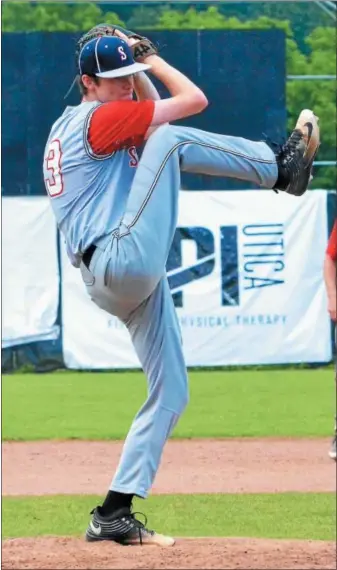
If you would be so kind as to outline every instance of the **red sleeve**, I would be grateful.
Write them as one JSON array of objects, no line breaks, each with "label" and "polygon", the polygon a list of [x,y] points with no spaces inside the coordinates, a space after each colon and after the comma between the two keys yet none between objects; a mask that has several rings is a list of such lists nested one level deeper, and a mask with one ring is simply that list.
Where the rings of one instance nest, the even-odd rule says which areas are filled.
[{"label": "red sleeve", "polygon": [[101,155],[110,154],[115,151],[133,146],[140,146],[144,141],[144,137],[151,124],[154,112],[154,101],[150,100],[140,102],[134,101],[123,101],[111,102],[100,105],[93,113],[91,117],[87,134],[87,140],[94,154]]},{"label": "red sleeve", "polygon": [[335,263],[337,260],[337,220],[336,220],[333,227],[332,231],[330,235],[326,251],[326,253]]}]

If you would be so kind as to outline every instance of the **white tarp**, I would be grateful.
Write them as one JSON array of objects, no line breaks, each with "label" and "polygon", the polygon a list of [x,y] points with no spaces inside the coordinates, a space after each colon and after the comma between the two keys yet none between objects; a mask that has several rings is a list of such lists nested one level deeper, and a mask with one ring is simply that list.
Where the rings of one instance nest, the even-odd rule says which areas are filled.
[{"label": "white tarp", "polygon": [[57,255],[57,233],[55,221],[48,199],[44,197],[4,197],[2,201],[2,347],[6,347],[41,340],[56,339],[59,333],[59,327],[55,326],[58,306],[59,274]]},{"label": "white tarp", "polygon": [[[202,366],[315,362],[325,362],[331,360],[330,324],[326,308],[326,299],[322,270],[327,234],[326,191],[309,192],[300,198],[259,190],[255,191],[211,192],[181,192],[179,221],[174,246],[171,251],[168,272],[182,331],[184,351],[188,366]],[[63,304],[63,345],[66,365],[71,368],[111,368],[138,367],[139,363],[126,330],[117,320],[96,307],[88,297],[79,272],[71,266],[62,249]]]}]

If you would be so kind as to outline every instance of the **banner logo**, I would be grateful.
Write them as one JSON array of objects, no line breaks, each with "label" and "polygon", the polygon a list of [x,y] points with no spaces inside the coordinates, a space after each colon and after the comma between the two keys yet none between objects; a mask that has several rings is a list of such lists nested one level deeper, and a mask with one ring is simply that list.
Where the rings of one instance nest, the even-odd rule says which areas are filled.
[{"label": "banner logo", "polygon": [[[247,290],[284,284],[282,273],[285,267],[284,225],[278,223],[272,224],[254,224],[244,225],[241,229],[238,225],[220,226],[218,244],[213,233],[209,228],[197,226],[193,227],[178,227],[176,231],[166,266],[170,287],[176,307],[183,307],[184,301],[184,290],[189,283],[209,276],[214,270],[216,262],[220,264],[219,306],[235,306],[240,305],[240,296]],[[194,263],[186,266],[183,259],[183,243],[187,240],[194,243],[196,252],[196,258]]]}]

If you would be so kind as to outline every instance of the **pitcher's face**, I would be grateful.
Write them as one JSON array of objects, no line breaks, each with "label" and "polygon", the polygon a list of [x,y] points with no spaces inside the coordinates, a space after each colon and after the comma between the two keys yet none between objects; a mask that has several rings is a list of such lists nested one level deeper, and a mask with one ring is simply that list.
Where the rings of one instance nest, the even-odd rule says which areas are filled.
[{"label": "pitcher's face", "polygon": [[128,75],[123,77],[113,78],[97,78],[97,82],[91,77],[87,75],[83,75],[82,78],[83,83],[89,92],[85,96],[85,100],[97,100],[103,103],[112,101],[127,100],[132,100],[134,88],[134,75]]}]

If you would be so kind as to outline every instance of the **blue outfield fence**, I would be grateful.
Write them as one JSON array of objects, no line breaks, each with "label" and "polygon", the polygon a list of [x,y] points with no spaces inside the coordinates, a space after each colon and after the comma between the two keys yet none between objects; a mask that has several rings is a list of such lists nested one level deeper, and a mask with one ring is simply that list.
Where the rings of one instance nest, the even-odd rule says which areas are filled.
[{"label": "blue outfield fence", "polygon": [[[204,90],[210,102],[209,107],[201,115],[184,120],[183,124],[207,130],[259,140],[265,135],[278,140],[286,134],[285,71],[285,36],[282,30],[233,31],[221,30],[203,31],[153,31],[150,38],[160,46],[160,52],[167,61],[185,73]],[[2,94],[2,195],[45,195],[41,165],[44,146],[51,126],[66,106],[78,104],[79,98],[76,86],[67,101],[64,97],[76,73],[74,53],[76,40],[81,34],[40,33],[4,33],[2,37],[3,60],[2,69],[2,80],[5,87]],[[183,174],[182,184],[185,189],[233,189],[243,187],[240,183],[227,179],[187,174]],[[164,88],[155,82],[162,96],[167,94]]]}]

